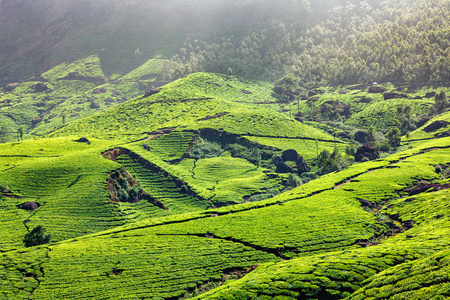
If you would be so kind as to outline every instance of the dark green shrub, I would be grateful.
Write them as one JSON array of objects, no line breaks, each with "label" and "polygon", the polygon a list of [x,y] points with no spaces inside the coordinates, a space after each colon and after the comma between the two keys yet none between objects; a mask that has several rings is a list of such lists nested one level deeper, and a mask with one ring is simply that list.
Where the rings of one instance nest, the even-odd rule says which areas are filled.
[{"label": "dark green shrub", "polygon": [[289,186],[294,188],[299,186],[303,184],[303,183],[302,179],[298,176],[294,174],[290,174],[287,181]]},{"label": "dark green shrub", "polygon": [[356,152],[357,152],[357,148],[356,145],[350,144],[348,145],[347,145],[345,150],[346,154],[351,156],[355,156]]},{"label": "dark green shrub", "polygon": [[299,89],[299,78],[294,75],[294,74],[291,73],[286,75],[277,81],[274,86],[273,91],[278,94],[288,97],[293,97],[293,93],[298,89]]},{"label": "dark green shrub", "polygon": [[265,200],[271,198],[272,198],[276,195],[275,194],[267,193],[261,193],[263,194],[259,194],[250,196],[249,200],[247,201],[252,202],[253,202]]},{"label": "dark green shrub", "polygon": [[32,229],[32,231],[26,234],[23,241],[26,248],[27,247],[35,246],[39,245],[49,243],[51,239],[51,235],[49,234],[45,234],[45,229],[43,226],[39,225]]},{"label": "dark green shrub", "polygon": [[216,157],[220,156],[223,152],[223,150],[220,145],[220,144],[213,142],[212,142],[199,138],[196,142],[193,148],[189,154],[190,157],[196,159],[209,158]]}]

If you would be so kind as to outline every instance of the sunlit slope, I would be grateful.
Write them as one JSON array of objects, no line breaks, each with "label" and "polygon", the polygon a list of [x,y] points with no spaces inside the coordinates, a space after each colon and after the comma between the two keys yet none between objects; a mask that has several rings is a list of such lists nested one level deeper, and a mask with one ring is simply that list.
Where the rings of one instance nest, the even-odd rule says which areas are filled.
[{"label": "sunlit slope", "polygon": [[[70,63],[63,63],[47,71],[31,81],[11,84],[0,90],[0,121],[8,130],[11,134],[7,142],[15,139],[14,133],[22,127],[26,138],[32,136],[41,136],[59,128],[70,122],[90,115],[98,111],[142,94],[138,82],[129,80],[115,81],[108,81],[103,72],[99,57],[95,54]],[[144,65],[140,70],[143,75],[147,69]]]},{"label": "sunlit slope", "polygon": [[[381,160],[359,164],[340,172],[327,175],[272,199],[143,221],[65,242],[3,254],[0,265],[4,281],[2,294],[29,296],[32,292],[32,299],[60,298],[125,297],[148,297],[170,299],[213,289],[200,297],[207,299],[246,299],[255,296],[268,299],[278,297],[289,299],[339,299],[350,296],[358,299],[407,293],[417,298],[426,291],[447,296],[448,277],[433,274],[444,274],[448,267],[446,260],[449,243],[450,226],[447,190],[408,196],[407,188],[418,186],[420,179],[444,185],[448,182],[443,173],[436,172],[436,167],[450,164],[450,138],[442,138]],[[411,274],[411,283],[402,284],[403,274]],[[402,291],[393,288],[386,291],[384,285],[401,286]],[[242,279],[226,282],[230,278],[237,278],[248,273]],[[424,279],[423,275],[438,280]],[[33,262],[28,257],[37,257]]]},{"label": "sunlit slope", "polygon": [[[0,240],[0,250],[16,249],[23,246],[23,237],[27,231],[38,225],[44,225],[52,236],[52,240],[56,241],[100,231],[126,223],[119,210],[111,202],[106,186],[106,180],[110,172],[119,167],[116,163],[104,159],[100,154],[102,149],[106,148],[111,143],[93,139],[90,144],[75,142],[73,137],[4,144],[1,145],[2,153],[0,160],[0,182],[12,192],[2,195],[0,215],[0,225],[4,234]],[[33,201],[40,207],[32,211],[20,209],[19,205]]]},{"label": "sunlit slope", "polygon": [[409,137],[405,137],[401,140],[404,142],[421,142],[421,140],[428,140],[437,138],[441,137],[450,136],[450,112],[445,112],[433,118],[420,128],[410,133]]},{"label": "sunlit slope", "polygon": [[[261,136],[277,136],[299,138],[308,138],[333,141],[330,135],[283,115],[269,110],[261,109],[254,105],[247,105],[233,101],[237,98],[247,99],[254,96],[227,86],[227,76],[202,73],[196,73],[162,87],[160,92],[148,97],[141,97],[91,116],[80,121],[73,122],[52,135],[57,136],[79,134],[108,138],[134,139],[146,136],[150,132],[166,128],[172,128],[196,130],[203,128],[210,128],[238,134]],[[237,78],[233,77],[230,81],[230,87]]]}]

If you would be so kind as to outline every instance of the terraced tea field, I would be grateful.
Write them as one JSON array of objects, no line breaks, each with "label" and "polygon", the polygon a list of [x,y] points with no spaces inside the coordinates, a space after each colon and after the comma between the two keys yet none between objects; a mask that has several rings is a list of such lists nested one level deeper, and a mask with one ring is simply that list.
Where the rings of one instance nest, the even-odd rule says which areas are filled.
[{"label": "terraced tea field", "polygon": [[[295,149],[312,166],[321,150],[331,151],[336,147],[343,153],[348,145],[326,132],[266,107],[279,105],[273,98],[263,100],[268,86],[256,84],[242,92],[247,83],[228,76],[198,73],[171,83],[148,97],[142,96],[73,122],[52,133],[53,137],[0,144],[0,299],[69,299],[73,298],[164,299],[399,299],[446,298],[450,297],[448,271],[450,220],[449,193],[450,137],[416,140],[409,148],[384,158],[351,165],[340,171],[327,174],[294,188],[289,182],[295,175],[279,174],[260,165],[262,152],[277,156],[285,149]],[[41,224],[51,236],[50,243],[26,248],[23,243],[24,235]],[[145,77],[143,69],[129,76]],[[135,197],[124,197],[126,192],[135,191]],[[340,93],[337,89],[325,93]]]}]

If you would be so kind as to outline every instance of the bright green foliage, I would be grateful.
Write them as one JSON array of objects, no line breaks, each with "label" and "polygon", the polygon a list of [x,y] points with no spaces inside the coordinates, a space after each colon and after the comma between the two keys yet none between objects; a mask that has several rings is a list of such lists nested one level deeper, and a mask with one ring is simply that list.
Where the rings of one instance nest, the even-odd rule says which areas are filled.
[{"label": "bright green foliage", "polygon": [[192,184],[206,189],[211,191],[212,195],[209,199],[210,203],[214,206],[220,206],[232,204],[242,203],[246,197],[268,190],[277,193],[284,188],[280,184],[281,179],[277,176],[269,176],[263,173],[264,169],[258,167],[244,159],[231,157],[225,152],[222,156],[213,158],[196,160],[190,168],[188,162],[179,167],[188,166],[193,178]]},{"label": "bright green foliage", "polygon": [[139,67],[135,69],[127,74],[121,77],[120,80],[128,80],[132,81],[143,80],[154,81],[162,71],[162,65],[164,64],[165,60],[160,57],[156,57],[149,60]]},{"label": "bright green foliage", "polygon": [[[138,98],[113,108],[108,109],[101,113],[93,115],[78,122],[73,122],[62,129],[54,133],[55,136],[70,135],[75,133],[110,138],[117,137],[129,139],[143,137],[146,132],[151,132],[159,129],[179,127],[185,129],[197,130],[203,128],[211,128],[237,134],[263,136],[302,137],[315,138],[325,140],[332,140],[331,136],[319,130],[291,119],[279,113],[264,110],[256,106],[237,103],[221,98],[210,92],[211,87],[216,83],[209,80],[218,79],[223,80],[222,76],[213,74],[197,73],[171,83],[163,87],[159,93],[146,98]],[[227,99],[233,99],[231,92],[237,93],[232,88],[228,88]]]},{"label": "bright green foliage", "polygon": [[51,234],[47,234],[45,233],[45,229],[43,226],[39,225],[35,227],[30,231],[30,232],[25,235],[24,240],[25,247],[29,247],[34,246],[45,244],[50,242],[51,238]]},{"label": "bright green foliage", "polygon": [[[106,178],[111,171],[117,168],[117,164],[106,160],[99,155],[106,142],[92,139],[90,144],[74,142],[74,138],[61,138],[57,139],[44,139],[37,141],[27,141],[2,145],[2,152],[0,180],[8,185],[9,189],[16,193],[17,197],[4,197],[1,203],[0,217],[2,221],[0,225],[4,231],[5,241],[2,237],[0,245],[8,249],[16,247],[19,241],[21,243],[26,232],[25,224],[29,229],[42,224],[52,235],[52,240],[57,241],[107,229],[124,223],[117,209],[110,202],[109,194],[106,189]],[[16,206],[29,201],[36,201],[41,205],[38,210],[31,212],[20,210]]]},{"label": "bright green foliage", "polygon": [[249,140],[256,143],[284,150],[293,149],[297,151],[299,155],[303,157],[305,161],[309,164],[317,157],[319,153],[325,150],[332,151],[336,147],[341,151],[345,150],[346,145],[342,143],[335,143],[331,141],[326,141],[306,139],[294,139],[275,137],[262,137],[244,136]]},{"label": "bright green foliage", "polygon": [[295,74],[289,73],[277,81],[274,86],[274,92],[288,97],[292,97],[294,92],[298,89],[299,89],[299,78],[294,75]]},{"label": "bright green foliage", "polygon": [[[153,198],[161,202],[167,207],[168,211],[164,211],[163,209],[156,207],[150,203],[142,203],[138,208],[131,210],[132,206],[126,205],[124,212],[128,215],[129,219],[137,214],[144,214],[151,217],[158,216],[163,216],[169,214],[182,213],[194,211],[203,210],[209,207],[205,200],[199,198],[194,195],[189,195],[186,189],[184,192],[182,186],[177,186],[169,174],[161,173],[154,170],[147,169],[135,160],[126,155],[118,157],[117,161],[124,166],[124,168],[133,174],[133,175],[140,184],[142,189],[148,193]],[[144,209],[143,213],[138,211]],[[141,200],[141,202],[145,202],[145,200]],[[129,214],[133,212],[133,216]]]},{"label": "bright green foliage", "polygon": [[238,243],[204,237],[179,235],[169,236],[160,231],[147,228],[129,233],[125,232],[107,236],[81,240],[73,243],[64,243],[51,248],[50,258],[45,264],[45,275],[41,280],[40,286],[33,295],[33,299],[60,298],[71,298],[75,296],[81,298],[98,298],[107,295],[114,298],[127,297],[142,297],[167,298],[183,296],[192,284],[194,288],[202,282],[221,281],[224,271],[236,268],[247,268],[259,262],[278,260],[275,256]]},{"label": "bright green foliage", "polygon": [[396,147],[400,146],[401,134],[400,130],[396,127],[395,126],[391,128],[387,134],[388,140],[389,138],[389,143],[391,147]]},{"label": "bright green foliage", "polygon": [[46,79],[62,79],[70,76],[71,75],[74,77],[84,77],[95,78],[98,80],[103,80],[105,76],[101,68],[100,61],[98,55],[92,55],[82,59],[81,59],[72,63],[65,63],[61,64],[42,74],[41,76]]},{"label": "bright green foliage", "polygon": [[23,248],[19,251],[12,251],[0,254],[0,299],[29,299],[33,293],[39,286],[39,280],[44,276],[42,267],[44,262],[48,259],[49,248],[41,246],[30,248],[29,249]]},{"label": "bright green foliage", "polygon": [[160,136],[156,136],[149,140],[145,140],[137,144],[145,145],[149,146],[150,152],[158,156],[162,159],[166,161],[172,161],[180,159],[183,157],[189,148],[192,142],[194,137],[192,132],[180,131],[174,131],[169,134]]},{"label": "bright green foliage", "polygon": [[435,130],[429,130],[425,131],[424,129],[428,126],[432,124],[437,121],[442,121],[447,122],[445,123],[450,123],[450,112],[446,112],[442,114],[441,114],[434,118],[433,118],[420,128],[410,133],[408,138],[403,137],[402,141],[412,141],[412,142],[416,141],[433,139],[440,136],[446,136],[446,132],[450,130],[449,126],[447,125]]}]

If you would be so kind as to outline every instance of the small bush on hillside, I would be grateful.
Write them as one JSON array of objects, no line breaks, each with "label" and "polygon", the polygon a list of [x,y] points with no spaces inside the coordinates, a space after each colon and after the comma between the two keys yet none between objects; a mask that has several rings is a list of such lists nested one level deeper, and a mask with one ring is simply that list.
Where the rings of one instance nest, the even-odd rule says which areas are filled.
[{"label": "small bush on hillside", "polygon": [[51,239],[51,235],[49,234],[45,234],[45,229],[43,226],[39,225],[35,227],[34,227],[31,232],[27,233],[24,238],[24,243],[25,247],[37,246],[38,245],[49,243]]},{"label": "small bush on hillside", "polygon": [[319,155],[316,160],[316,165],[318,169],[317,173],[321,175],[322,175],[336,171],[341,170],[343,161],[340,153],[338,149],[339,148],[335,148],[333,152],[331,153],[327,150],[323,150]]},{"label": "small bush on hillside", "polygon": [[220,144],[213,142],[208,141],[201,138],[199,138],[196,142],[193,148],[189,154],[189,157],[196,159],[208,158],[217,157],[221,155],[224,151],[221,146]]},{"label": "small bush on hillside", "polygon": [[294,174],[290,174],[287,181],[288,185],[293,188],[297,187],[303,184],[303,183],[302,179],[298,176]]},{"label": "small bush on hillside", "polygon": [[262,194],[252,195],[248,200],[249,202],[253,202],[260,201],[272,198],[277,195],[270,193],[264,193]]}]

